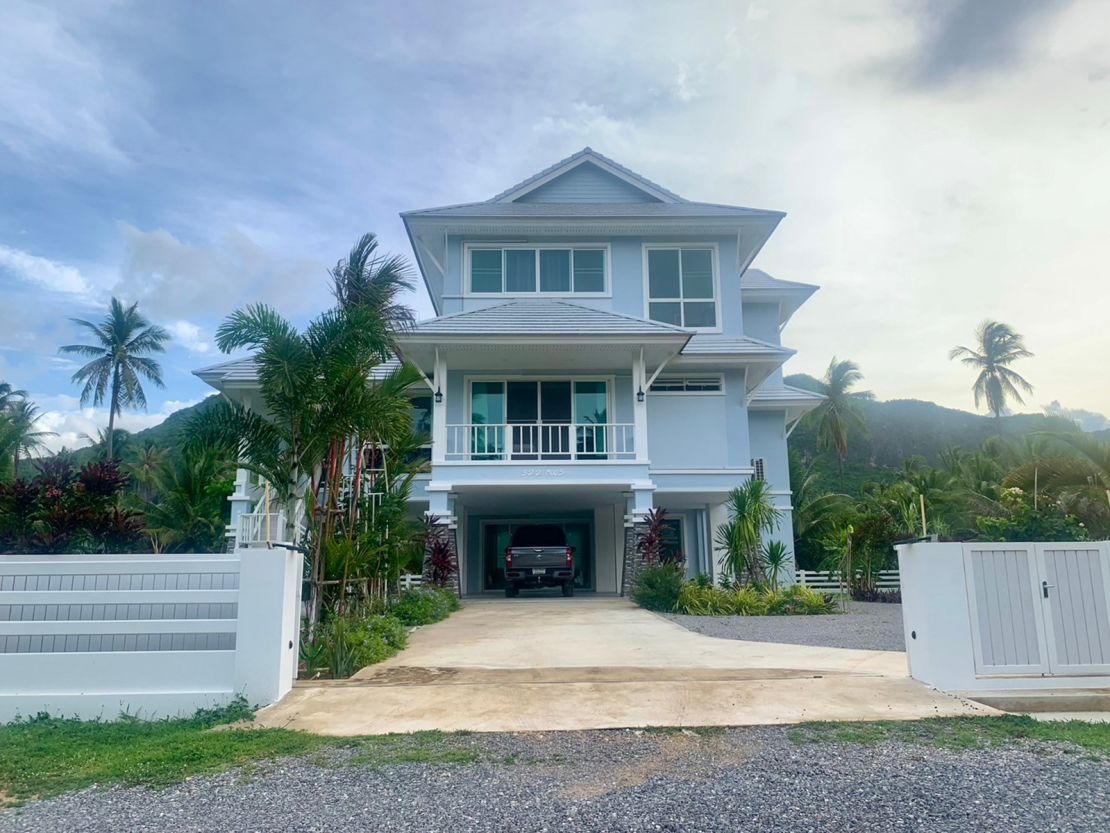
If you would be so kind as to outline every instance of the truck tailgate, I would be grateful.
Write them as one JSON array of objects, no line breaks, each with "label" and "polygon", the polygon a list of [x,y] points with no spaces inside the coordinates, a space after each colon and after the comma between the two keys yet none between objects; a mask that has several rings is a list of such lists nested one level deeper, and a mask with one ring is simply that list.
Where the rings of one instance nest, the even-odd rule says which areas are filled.
[{"label": "truck tailgate", "polygon": [[512,555],[512,568],[517,569],[557,567],[565,567],[567,547],[511,547],[510,551]]}]

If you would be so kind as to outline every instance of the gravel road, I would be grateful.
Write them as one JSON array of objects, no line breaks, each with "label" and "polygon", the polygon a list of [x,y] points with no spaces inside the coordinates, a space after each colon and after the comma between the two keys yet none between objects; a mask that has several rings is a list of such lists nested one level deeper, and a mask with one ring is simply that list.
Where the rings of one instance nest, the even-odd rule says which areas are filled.
[{"label": "gravel road", "polygon": [[475,756],[469,763],[361,765],[354,750],[335,750],[302,759],[264,764],[252,770],[198,778],[162,790],[124,789],[88,791],[0,813],[0,832],[59,831],[86,833],[310,831],[378,831],[431,833],[453,831],[796,831],[1012,833],[1052,831],[1105,831],[1110,809],[1110,763],[1060,748],[1012,745],[986,750],[950,750],[886,740],[874,746],[827,742],[796,743],[797,728],[761,727],[698,734],[616,731],[569,733],[446,736],[439,743]]},{"label": "gravel road", "polygon": [[815,646],[861,649],[899,651],[905,651],[901,604],[851,602],[846,612],[840,614],[800,616],[715,617],[666,614],[668,618],[695,632],[714,637],[764,642],[777,642]]}]

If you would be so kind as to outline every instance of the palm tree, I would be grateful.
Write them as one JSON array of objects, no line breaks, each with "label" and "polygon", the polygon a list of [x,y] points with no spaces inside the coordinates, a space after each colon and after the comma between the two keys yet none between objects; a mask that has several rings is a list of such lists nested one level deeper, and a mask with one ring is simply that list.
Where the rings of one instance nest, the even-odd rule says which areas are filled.
[{"label": "palm tree", "polygon": [[19,461],[21,454],[27,454],[44,447],[46,438],[56,436],[55,432],[40,430],[36,427],[41,415],[38,407],[26,399],[21,399],[7,406],[6,415],[12,427],[11,451],[13,455],[13,476],[19,478]]},{"label": "palm tree", "polygon": [[16,400],[27,398],[27,391],[20,389],[14,389],[10,383],[4,382],[0,382],[0,411],[4,411],[9,409],[14,404]]},{"label": "palm tree", "polygon": [[148,355],[152,353],[163,353],[170,334],[162,328],[152,324],[138,311],[136,302],[126,308],[117,298],[112,297],[107,315],[99,325],[79,318],[71,321],[92,333],[96,344],[74,344],[61,347],[60,352],[92,359],[72,376],[72,382],[85,384],[81,394],[81,404],[101,405],[107,396],[109,403],[109,416],[106,451],[109,460],[114,459],[113,443],[115,419],[124,407],[145,409],[147,403],[140,376],[163,388],[161,366]]},{"label": "palm tree", "polygon": [[788,459],[793,508],[793,525],[795,537],[795,555],[800,567],[807,569],[816,569],[823,556],[823,539],[837,521],[853,512],[853,503],[848,495],[823,491],[820,486],[820,476],[812,471],[812,466],[806,467],[796,450],[790,448]]},{"label": "palm tree", "polygon": [[715,534],[715,540],[718,547],[724,551],[726,571],[734,581],[758,582],[763,579],[762,560],[762,534],[773,529],[781,517],[781,513],[773,504],[770,484],[765,480],[751,479],[742,486],[735,488],[729,493],[726,503],[730,520],[719,525]]},{"label": "palm tree", "polygon": [[1012,399],[1021,404],[1025,404],[1020,391],[1030,394],[1034,391],[1032,385],[1008,366],[1017,360],[1034,356],[1025,346],[1023,337],[1007,325],[996,321],[984,320],[976,330],[976,349],[958,345],[950,351],[949,359],[960,359],[964,364],[977,369],[979,373],[973,385],[974,401],[977,409],[984,399],[989,411],[998,419],[1006,408],[1007,400]]},{"label": "palm tree", "polygon": [[403,291],[412,291],[411,270],[403,256],[378,254],[378,239],[374,233],[367,233],[358,240],[346,259],[341,259],[329,273],[333,283],[332,290],[338,306],[343,309],[359,307],[372,311],[394,331],[406,331],[415,323],[412,310],[398,300]]},{"label": "palm tree", "polygon": [[153,459],[152,468],[145,481],[152,493],[148,499],[139,498],[138,505],[145,517],[145,525],[157,552],[210,552],[219,550],[224,541],[228,495],[232,492],[231,465],[216,450],[209,449],[199,452]]},{"label": "palm tree", "polygon": [[[303,500],[309,529],[309,560],[313,591],[309,620],[315,623],[319,614],[327,550],[332,546],[344,513],[340,510],[345,459],[359,458],[367,444],[390,445],[391,438],[411,434],[411,404],[405,391],[422,378],[418,370],[406,364],[382,381],[370,381],[371,371],[394,353],[393,328],[370,304],[332,309],[313,320],[303,334],[274,310],[264,305],[252,305],[231,314],[217,330],[216,342],[223,353],[246,348],[253,349],[265,414],[225,400],[194,416],[186,430],[186,451],[215,447],[240,460],[239,465],[262,476],[274,489],[276,499],[295,506]],[[355,489],[362,482],[356,470]]]},{"label": "palm tree", "polygon": [[858,401],[874,399],[871,391],[855,391],[851,389],[864,379],[857,364],[849,360],[838,360],[834,355],[817,390],[826,398],[815,410],[811,418],[817,422],[817,450],[833,450],[838,460],[838,468],[841,474],[848,449],[849,433],[853,428],[866,433],[866,424],[858,406]]}]

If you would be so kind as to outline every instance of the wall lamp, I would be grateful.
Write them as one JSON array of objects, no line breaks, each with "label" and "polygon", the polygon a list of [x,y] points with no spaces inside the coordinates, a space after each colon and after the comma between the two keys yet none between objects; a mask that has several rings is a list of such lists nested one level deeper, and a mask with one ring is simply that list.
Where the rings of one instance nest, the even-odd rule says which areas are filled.
[{"label": "wall lamp", "polygon": [[641,386],[638,390],[636,396],[637,402],[642,403],[645,401],[645,393]]},{"label": "wall lamp", "polygon": [[434,395],[434,400],[436,404],[442,404],[443,400],[443,394],[441,389],[438,386]]}]

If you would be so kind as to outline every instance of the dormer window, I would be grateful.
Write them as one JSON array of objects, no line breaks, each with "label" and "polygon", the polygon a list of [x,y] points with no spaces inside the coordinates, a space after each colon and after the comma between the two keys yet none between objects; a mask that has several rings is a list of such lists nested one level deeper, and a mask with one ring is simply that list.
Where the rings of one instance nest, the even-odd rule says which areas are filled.
[{"label": "dormer window", "polygon": [[710,247],[688,247],[650,246],[646,249],[648,293],[648,317],[653,320],[692,329],[715,330],[719,328],[717,305],[717,282],[715,268],[715,250]]},{"label": "dormer window", "polygon": [[471,295],[497,294],[513,296],[528,295],[606,295],[607,289],[606,246],[590,246],[539,247],[533,246],[482,246],[467,246],[469,270],[467,286]]}]

